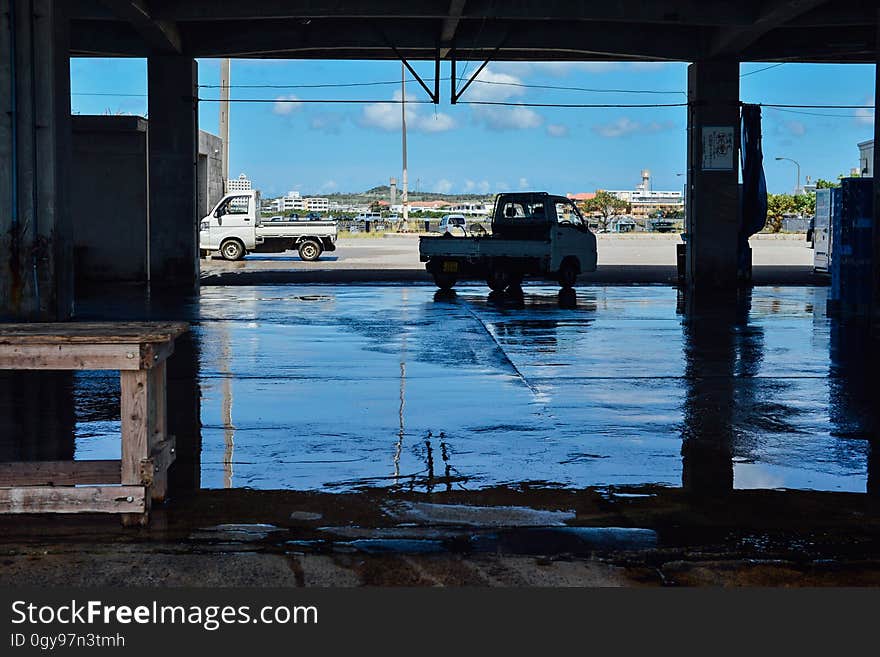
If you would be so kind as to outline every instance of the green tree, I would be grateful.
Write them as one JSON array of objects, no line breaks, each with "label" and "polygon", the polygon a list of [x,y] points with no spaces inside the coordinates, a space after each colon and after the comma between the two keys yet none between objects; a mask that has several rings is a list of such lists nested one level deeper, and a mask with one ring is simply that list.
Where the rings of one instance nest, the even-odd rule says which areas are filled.
[{"label": "green tree", "polygon": [[625,201],[606,191],[602,190],[598,190],[593,198],[586,201],[583,206],[586,211],[590,213],[598,213],[600,217],[599,223],[602,230],[607,229],[612,217],[616,215],[627,211],[629,206]]},{"label": "green tree", "polygon": [[771,232],[777,233],[782,229],[783,215],[795,212],[795,204],[793,196],[788,194],[768,194],[767,225]]},{"label": "green tree", "polygon": [[817,189],[822,189],[835,188],[840,186],[839,178],[836,182],[823,179],[817,179],[815,184]]}]

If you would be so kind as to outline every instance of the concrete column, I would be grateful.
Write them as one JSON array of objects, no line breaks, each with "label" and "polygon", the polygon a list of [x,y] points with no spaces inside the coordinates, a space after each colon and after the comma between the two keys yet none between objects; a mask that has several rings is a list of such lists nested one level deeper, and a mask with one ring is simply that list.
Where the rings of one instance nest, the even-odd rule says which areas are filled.
[{"label": "concrete column", "polygon": [[686,265],[688,286],[704,288],[730,288],[737,284],[739,213],[738,177],[740,132],[739,121],[739,65],[737,61],[725,60],[692,63],[688,68],[688,135],[687,240]]},{"label": "concrete column", "polygon": [[63,172],[70,167],[69,29],[64,4],[46,0],[0,0],[0,317],[15,320],[56,320],[69,318],[73,311],[72,231]]},{"label": "concrete column", "polygon": [[151,286],[175,288],[180,291],[192,291],[198,287],[197,172],[198,125],[197,114],[197,64],[193,59],[182,56],[150,56],[148,60],[148,135],[149,225],[148,260]]},{"label": "concrete column", "polygon": [[[873,205],[873,258],[872,281],[872,322],[876,330],[876,334],[880,335],[880,167],[880,127],[880,112],[875,111],[874,118],[874,138],[873,161],[872,165],[874,198]],[[875,107],[880,94],[878,93],[880,82],[880,57],[875,65]],[[880,45],[880,32],[878,32],[878,45]],[[880,12],[877,19],[880,20]]]}]

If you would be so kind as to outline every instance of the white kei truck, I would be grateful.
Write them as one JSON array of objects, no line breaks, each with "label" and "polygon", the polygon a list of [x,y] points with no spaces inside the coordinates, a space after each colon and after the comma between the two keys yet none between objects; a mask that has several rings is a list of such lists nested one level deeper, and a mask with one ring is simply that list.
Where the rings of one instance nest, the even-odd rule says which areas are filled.
[{"label": "white kei truck", "polygon": [[335,221],[321,220],[278,219],[265,220],[261,217],[259,192],[255,190],[228,193],[217,204],[212,211],[199,222],[199,250],[204,255],[216,251],[226,260],[241,260],[249,253],[280,253],[296,249],[304,261],[316,261],[324,251],[336,250],[337,226]]},{"label": "white kei truck", "polygon": [[566,197],[551,195],[545,192],[500,193],[496,198],[492,218],[492,234],[487,236],[457,236],[447,233],[440,237],[421,237],[419,245],[420,259],[432,275],[438,288],[449,290],[462,278],[484,278],[493,291],[519,287],[524,276],[535,276],[557,281],[563,289],[573,287],[579,274],[597,270],[596,238],[573,202]]}]

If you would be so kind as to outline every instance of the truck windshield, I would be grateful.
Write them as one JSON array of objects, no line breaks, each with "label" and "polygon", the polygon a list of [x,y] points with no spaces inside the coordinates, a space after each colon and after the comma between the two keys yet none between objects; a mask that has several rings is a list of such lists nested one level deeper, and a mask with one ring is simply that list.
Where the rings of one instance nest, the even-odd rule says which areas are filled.
[{"label": "truck windshield", "polygon": [[219,209],[219,214],[247,214],[249,205],[249,196],[236,196],[228,199]]}]

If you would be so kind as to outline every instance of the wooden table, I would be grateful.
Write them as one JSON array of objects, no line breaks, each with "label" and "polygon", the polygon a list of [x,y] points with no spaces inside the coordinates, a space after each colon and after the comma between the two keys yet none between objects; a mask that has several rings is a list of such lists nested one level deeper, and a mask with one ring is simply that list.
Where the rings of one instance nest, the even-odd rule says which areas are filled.
[{"label": "wooden table", "polygon": [[167,434],[166,387],[166,360],[173,352],[175,339],[189,329],[186,323],[130,322],[64,322],[58,323],[0,324],[0,370],[119,370],[121,378],[121,460],[52,461],[0,463],[0,513],[121,513],[125,524],[146,524],[152,501],[164,501],[167,488],[167,471],[175,456],[175,438]]}]

